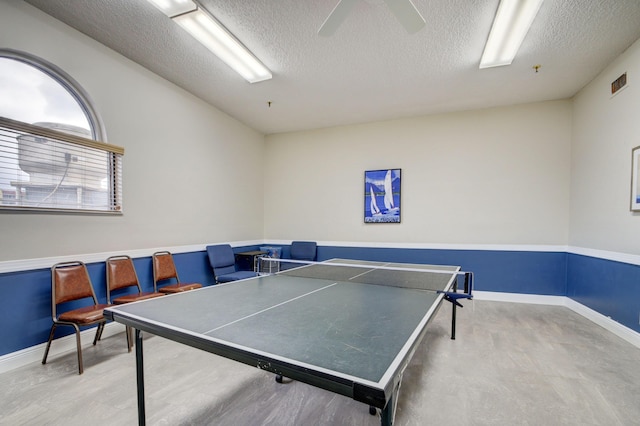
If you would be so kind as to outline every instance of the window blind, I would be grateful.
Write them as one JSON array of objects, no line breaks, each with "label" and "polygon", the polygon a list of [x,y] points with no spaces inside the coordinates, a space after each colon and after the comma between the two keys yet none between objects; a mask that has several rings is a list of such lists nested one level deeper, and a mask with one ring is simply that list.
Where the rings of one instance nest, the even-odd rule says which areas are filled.
[{"label": "window blind", "polygon": [[124,153],[124,148],[45,127],[47,123],[35,125],[0,117],[0,209],[117,213],[122,212],[122,161]]}]

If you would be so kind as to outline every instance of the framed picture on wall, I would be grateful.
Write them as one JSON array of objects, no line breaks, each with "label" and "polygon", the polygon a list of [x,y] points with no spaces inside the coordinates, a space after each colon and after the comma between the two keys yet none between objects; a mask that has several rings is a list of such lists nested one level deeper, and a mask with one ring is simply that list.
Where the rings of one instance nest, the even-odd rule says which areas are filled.
[{"label": "framed picture on wall", "polygon": [[386,169],[380,170],[365,171],[364,188],[364,223],[400,223],[401,217],[401,169]]},{"label": "framed picture on wall", "polygon": [[632,153],[631,194],[631,211],[640,211],[640,146],[633,148]]}]

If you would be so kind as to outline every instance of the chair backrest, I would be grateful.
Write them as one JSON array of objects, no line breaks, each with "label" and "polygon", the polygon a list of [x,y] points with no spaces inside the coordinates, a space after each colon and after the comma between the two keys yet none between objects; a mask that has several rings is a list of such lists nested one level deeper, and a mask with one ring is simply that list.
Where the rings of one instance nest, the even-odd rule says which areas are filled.
[{"label": "chair backrest", "polygon": [[235,259],[235,255],[230,245],[226,244],[219,245],[207,246],[206,249],[210,264],[216,277],[218,276],[236,272]]},{"label": "chair backrest", "polygon": [[312,241],[292,241],[290,249],[290,255],[291,259],[298,260],[302,260],[313,261],[316,259],[317,243]]},{"label": "chair backrest", "polygon": [[138,290],[138,294],[142,292],[132,259],[128,255],[110,256],[106,261],[107,300],[107,303],[111,303],[110,296],[111,291],[128,287],[136,286]]},{"label": "chair backrest", "polygon": [[180,282],[171,252],[165,251],[161,251],[153,254],[153,266],[154,288],[156,288],[158,282],[171,279],[175,279],[179,284]]},{"label": "chair backrest", "polygon": [[58,263],[52,266],[52,317],[57,318],[57,305],[62,303],[91,297],[94,305],[98,303],[86,266],[82,261],[74,261],[72,262],[66,262]]}]

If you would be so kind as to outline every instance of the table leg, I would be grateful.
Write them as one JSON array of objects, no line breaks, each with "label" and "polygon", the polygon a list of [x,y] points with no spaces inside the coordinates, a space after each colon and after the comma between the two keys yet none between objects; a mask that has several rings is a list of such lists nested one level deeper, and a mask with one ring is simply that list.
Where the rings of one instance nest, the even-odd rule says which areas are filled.
[{"label": "table leg", "polygon": [[451,333],[451,339],[454,340],[455,340],[456,328],[456,307],[457,307],[455,303],[452,303],[452,314]]},{"label": "table leg", "polygon": [[[452,303],[452,316],[451,335],[451,339],[455,341],[456,327],[456,309],[457,307],[455,303]],[[457,276],[453,284],[453,293],[457,292],[457,287],[458,289],[457,282]]]},{"label": "table leg", "polygon": [[395,400],[396,395],[393,395],[388,401],[386,406],[381,412],[381,426],[391,426],[393,423],[395,407]]},{"label": "table leg", "polygon": [[381,426],[392,426],[395,420],[395,416],[400,388],[402,381],[402,374],[398,377],[398,381],[394,389],[387,402],[386,406],[382,409],[381,414]]},{"label": "table leg", "polygon": [[143,426],[146,424],[145,411],[144,388],[144,376],[143,353],[143,347],[142,332],[136,328],[135,333],[136,361],[137,392],[138,408],[138,422],[139,426]]}]

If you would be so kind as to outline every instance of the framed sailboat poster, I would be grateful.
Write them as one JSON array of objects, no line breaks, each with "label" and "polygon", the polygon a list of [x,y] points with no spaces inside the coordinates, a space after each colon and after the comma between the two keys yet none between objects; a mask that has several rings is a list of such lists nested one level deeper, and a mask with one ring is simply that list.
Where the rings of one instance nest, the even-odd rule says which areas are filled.
[{"label": "framed sailboat poster", "polygon": [[400,223],[401,217],[401,169],[386,169],[380,170],[365,171],[364,200],[364,223]]}]

